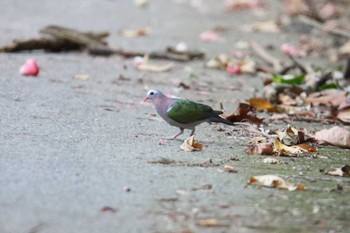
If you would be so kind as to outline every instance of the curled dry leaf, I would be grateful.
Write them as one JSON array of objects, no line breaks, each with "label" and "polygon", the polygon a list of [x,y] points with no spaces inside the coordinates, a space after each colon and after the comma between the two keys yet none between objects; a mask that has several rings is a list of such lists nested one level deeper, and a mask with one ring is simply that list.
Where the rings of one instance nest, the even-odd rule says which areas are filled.
[{"label": "curled dry leaf", "polygon": [[325,142],[328,144],[335,146],[346,148],[350,148],[350,132],[342,127],[336,126],[330,129],[324,129],[320,131],[316,132],[314,136],[316,140],[320,141],[320,143]]},{"label": "curled dry leaf", "polygon": [[226,119],[232,122],[244,122],[242,121],[250,122],[253,124],[259,125],[262,124],[263,119],[261,118],[259,118],[255,115],[253,113],[254,108],[248,104],[242,103],[240,103],[237,109],[231,114],[226,117]]},{"label": "curled dry leaf", "polygon": [[288,125],[287,129],[281,131],[279,130],[276,132],[279,140],[284,144],[288,146],[290,146],[295,145],[299,143],[299,136],[298,131],[296,128],[289,126]]},{"label": "curled dry leaf", "polygon": [[245,153],[250,154],[255,154],[268,155],[272,155],[273,153],[273,145],[270,143],[258,143],[245,149]]},{"label": "curled dry leaf", "polygon": [[303,184],[294,185],[287,182],[282,178],[278,176],[274,175],[263,175],[259,176],[254,176],[250,177],[247,183],[249,185],[254,183],[261,186],[275,188],[281,189],[285,189],[291,191],[300,190],[304,190],[305,188]]},{"label": "curled dry leaf", "polygon": [[250,9],[257,8],[263,6],[263,5],[260,0],[225,0],[225,6],[229,9]]},{"label": "curled dry leaf", "polygon": [[202,149],[204,145],[200,143],[198,143],[195,139],[194,141],[194,136],[191,136],[184,140],[183,144],[179,147],[183,150],[189,152],[194,151],[198,151]]},{"label": "curled dry leaf", "polygon": [[325,172],[326,175],[339,176],[346,177],[350,177],[350,166],[348,165],[343,166],[342,168],[338,168],[330,169]]}]

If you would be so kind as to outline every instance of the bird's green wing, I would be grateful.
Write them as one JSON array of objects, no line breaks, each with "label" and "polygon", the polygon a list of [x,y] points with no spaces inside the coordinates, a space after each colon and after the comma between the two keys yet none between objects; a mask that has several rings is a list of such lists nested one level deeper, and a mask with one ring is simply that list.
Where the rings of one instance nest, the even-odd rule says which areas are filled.
[{"label": "bird's green wing", "polygon": [[185,99],[177,99],[171,106],[168,110],[167,113],[169,117],[170,118],[175,121],[181,123],[186,124],[206,119],[208,117],[213,113],[213,109],[209,106],[202,104],[193,102],[189,100]]}]

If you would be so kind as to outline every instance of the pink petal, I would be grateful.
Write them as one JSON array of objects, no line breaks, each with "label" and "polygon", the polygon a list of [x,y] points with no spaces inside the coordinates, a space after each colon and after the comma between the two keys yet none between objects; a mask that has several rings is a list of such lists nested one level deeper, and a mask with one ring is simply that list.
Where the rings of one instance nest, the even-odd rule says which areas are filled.
[{"label": "pink petal", "polygon": [[31,58],[28,58],[25,63],[20,67],[20,74],[24,75],[25,76],[37,76],[39,73],[39,67],[35,59]]},{"label": "pink petal", "polygon": [[209,30],[209,31],[202,32],[200,35],[200,39],[204,41],[216,41],[220,39],[220,38],[219,34],[218,34],[214,32]]},{"label": "pink petal", "polygon": [[226,72],[230,74],[241,74],[241,72],[242,72],[240,67],[236,65],[228,64],[226,68]]}]

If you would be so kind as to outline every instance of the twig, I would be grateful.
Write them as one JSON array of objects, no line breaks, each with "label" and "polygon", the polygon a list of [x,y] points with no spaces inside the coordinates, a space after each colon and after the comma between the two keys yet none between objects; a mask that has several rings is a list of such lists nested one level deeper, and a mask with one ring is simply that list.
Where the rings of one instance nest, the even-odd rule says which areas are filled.
[{"label": "twig", "polygon": [[258,43],[254,41],[250,41],[250,46],[253,51],[262,59],[271,65],[272,65],[275,72],[279,73],[283,68],[279,60],[273,57]]},{"label": "twig", "polygon": [[303,15],[299,16],[299,20],[304,23],[308,25],[310,25],[316,28],[321,30],[335,35],[342,36],[350,38],[350,32],[345,30],[343,30],[339,28],[330,28],[306,16],[301,16]]},{"label": "twig", "polygon": [[297,62],[296,58],[289,54],[288,55],[288,56],[292,61],[296,67],[300,69],[300,70],[303,74],[307,74],[308,73],[306,68],[298,61]]}]

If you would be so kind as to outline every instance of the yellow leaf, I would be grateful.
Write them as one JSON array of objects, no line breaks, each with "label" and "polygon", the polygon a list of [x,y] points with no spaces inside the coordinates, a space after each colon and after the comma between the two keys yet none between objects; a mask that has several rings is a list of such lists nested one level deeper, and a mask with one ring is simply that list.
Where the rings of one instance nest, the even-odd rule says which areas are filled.
[{"label": "yellow leaf", "polygon": [[301,147],[295,146],[289,146],[282,144],[280,140],[279,139],[275,139],[274,144],[274,150],[278,152],[284,151],[291,154],[299,154],[304,153],[309,151]]},{"label": "yellow leaf", "polygon": [[267,99],[263,98],[250,98],[249,101],[250,105],[257,109],[259,111],[267,110],[269,111],[273,111],[275,108]]}]

